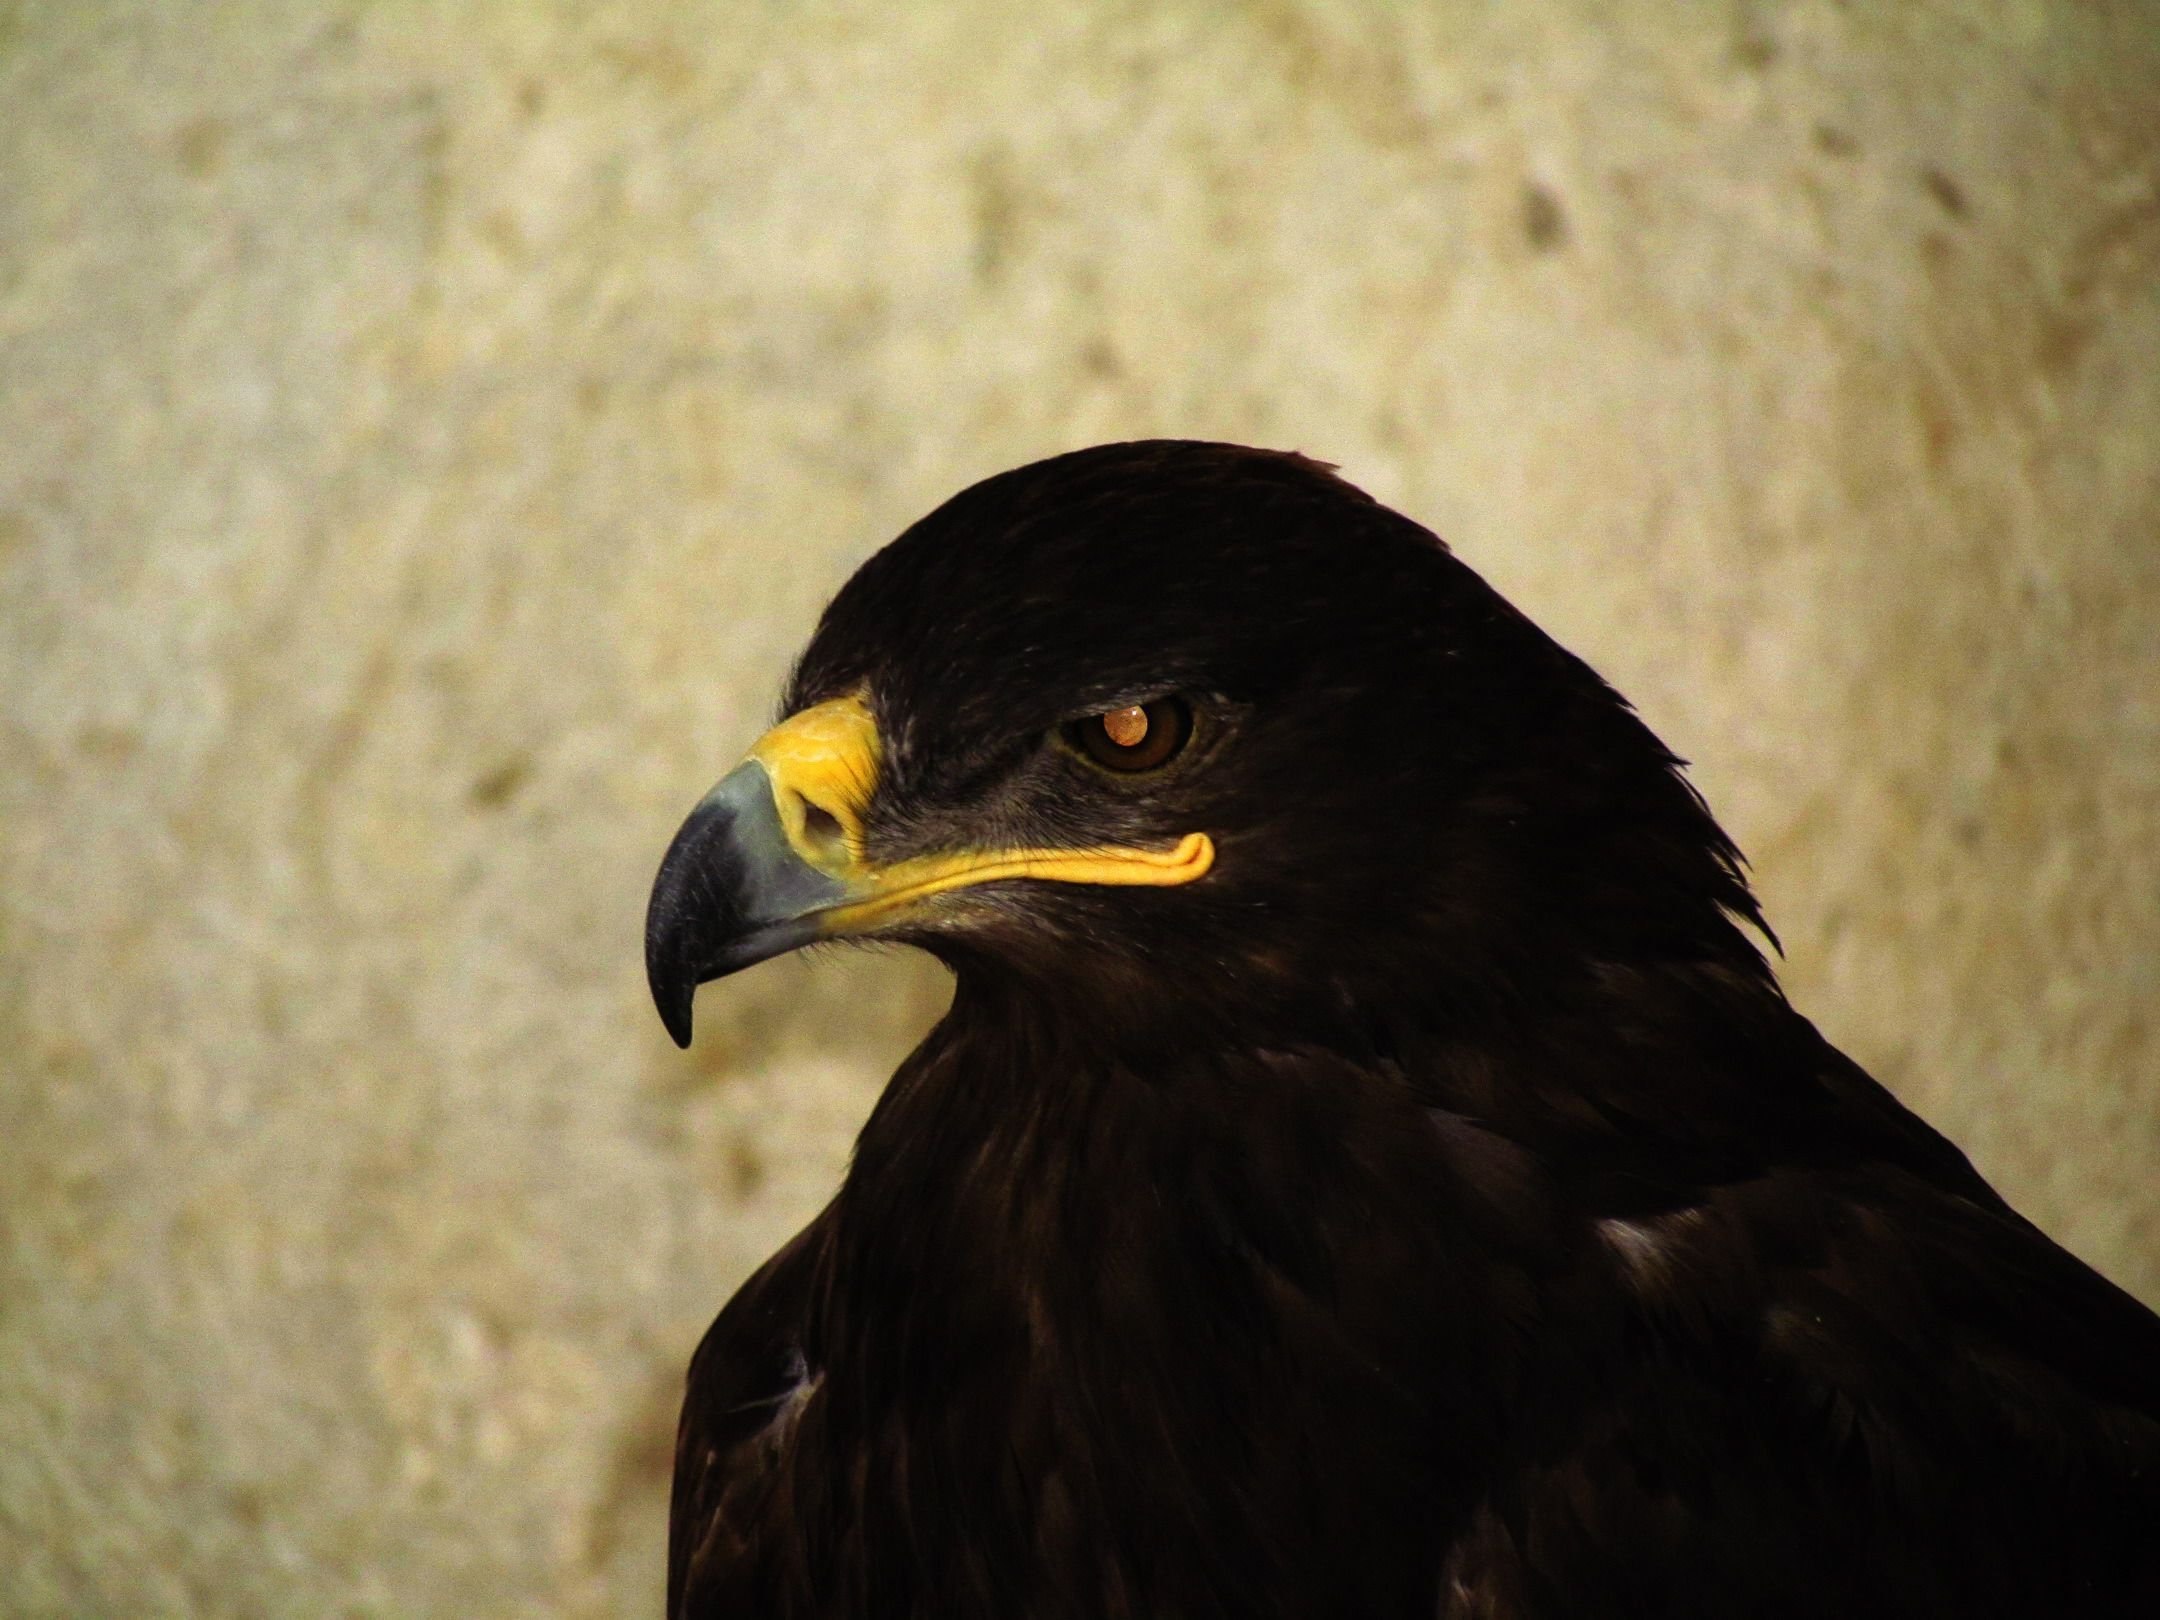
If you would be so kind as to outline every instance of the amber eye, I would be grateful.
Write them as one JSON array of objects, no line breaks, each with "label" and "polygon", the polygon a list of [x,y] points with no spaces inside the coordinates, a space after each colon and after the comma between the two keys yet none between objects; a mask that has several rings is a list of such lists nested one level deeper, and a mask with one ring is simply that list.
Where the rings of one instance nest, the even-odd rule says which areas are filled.
[{"label": "amber eye", "polygon": [[1096,762],[1118,772],[1141,772],[1163,765],[1180,751],[1191,735],[1192,717],[1190,709],[1181,699],[1167,697],[1142,705],[1126,706],[1070,723],[1066,729],[1071,741]]}]

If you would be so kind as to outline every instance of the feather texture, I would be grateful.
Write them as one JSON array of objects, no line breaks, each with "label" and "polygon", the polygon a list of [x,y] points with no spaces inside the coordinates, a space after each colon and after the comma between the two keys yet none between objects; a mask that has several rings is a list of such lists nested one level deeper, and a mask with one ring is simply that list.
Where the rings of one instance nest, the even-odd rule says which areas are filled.
[{"label": "feather texture", "polygon": [[[1218,867],[1187,891],[996,885],[902,932],[954,967],[954,1006],[887,1086],[834,1202],[727,1305],[692,1362],[678,1450],[668,1592],[671,1616],[1020,1616],[2147,1615],[2160,1613],[2160,1321],[2016,1216],[1950,1145],[1826,1042],[1786,1001],[1745,929],[1760,923],[1736,850],[1628,706],[1421,530],[1305,460],[1216,445],[1108,446],[1002,476],[959,496],[871,561],[829,609],[791,687],[788,708],[867,688],[887,748],[867,841],[896,855],[1014,832],[1067,843],[1211,832]],[[1177,690],[1198,706],[1193,757],[1155,780],[1097,782],[1043,740],[1073,714]]]}]

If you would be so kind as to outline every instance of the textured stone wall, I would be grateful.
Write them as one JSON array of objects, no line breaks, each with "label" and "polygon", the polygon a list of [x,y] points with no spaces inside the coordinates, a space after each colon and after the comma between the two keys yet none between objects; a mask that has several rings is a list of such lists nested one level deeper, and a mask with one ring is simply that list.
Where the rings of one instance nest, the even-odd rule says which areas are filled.
[{"label": "textured stone wall", "polygon": [[653,1614],[675,1389],[695,1337],[731,1286],[825,1197],[879,1079],[940,1003],[935,973],[900,957],[778,962],[705,994],[696,1051],[676,1054],[643,999],[637,938],[646,883],[678,816],[755,732],[819,603],[867,550],[967,480],[1062,447],[1160,432],[1305,448],[1424,521],[1638,700],[1754,857],[1797,1000],[2076,1251],[2160,1301],[2160,23],[2154,3],[1178,3],[1138,5],[15,3],[0,15],[0,1603],[8,1616]]}]

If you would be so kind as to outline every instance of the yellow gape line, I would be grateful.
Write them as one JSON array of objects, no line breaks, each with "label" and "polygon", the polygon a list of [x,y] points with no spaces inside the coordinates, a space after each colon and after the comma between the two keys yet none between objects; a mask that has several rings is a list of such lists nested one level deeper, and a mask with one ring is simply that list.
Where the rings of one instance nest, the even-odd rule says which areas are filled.
[{"label": "yellow gape line", "polygon": [[973,852],[915,857],[870,876],[870,895],[837,908],[831,915],[837,932],[872,926],[910,903],[951,889],[1005,879],[1023,879],[1120,886],[1176,886],[1203,876],[1213,864],[1214,845],[1206,833],[1189,833],[1168,851],[1112,846],[1089,848]]},{"label": "yellow gape line", "polygon": [[769,776],[777,814],[789,845],[804,862],[843,885],[847,895],[823,913],[822,933],[853,933],[891,919],[911,903],[957,888],[1010,879],[1122,886],[1176,886],[1200,878],[1212,867],[1215,850],[1207,833],[1191,832],[1167,849],[1108,846],[1069,848],[963,850],[913,856],[883,869],[867,861],[862,822],[879,780],[883,747],[866,701],[859,692],[802,711],[768,733],[749,752]]}]

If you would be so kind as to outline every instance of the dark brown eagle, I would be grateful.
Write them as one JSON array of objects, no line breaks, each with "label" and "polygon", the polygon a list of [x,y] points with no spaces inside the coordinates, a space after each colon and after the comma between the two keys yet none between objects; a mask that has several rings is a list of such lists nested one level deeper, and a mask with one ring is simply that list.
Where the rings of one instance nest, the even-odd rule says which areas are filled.
[{"label": "dark brown eagle", "polygon": [[2160,1320],[2047,1239],[1788,1003],[1746,929],[1762,927],[1735,848],[1631,707],[1423,530],[1302,457],[1204,443],[1099,447],[1002,474],[961,493],[867,562],[828,608],[787,690],[782,720],[691,814],[660,868],[645,943],[660,1014],[686,1044],[696,985],[810,941],[868,935],[926,948],[954,972],[952,1009],[889,1081],[834,1201],[727,1304],[692,1361],[675,1465],[670,1616],[1041,1617],[2160,1616]]}]

